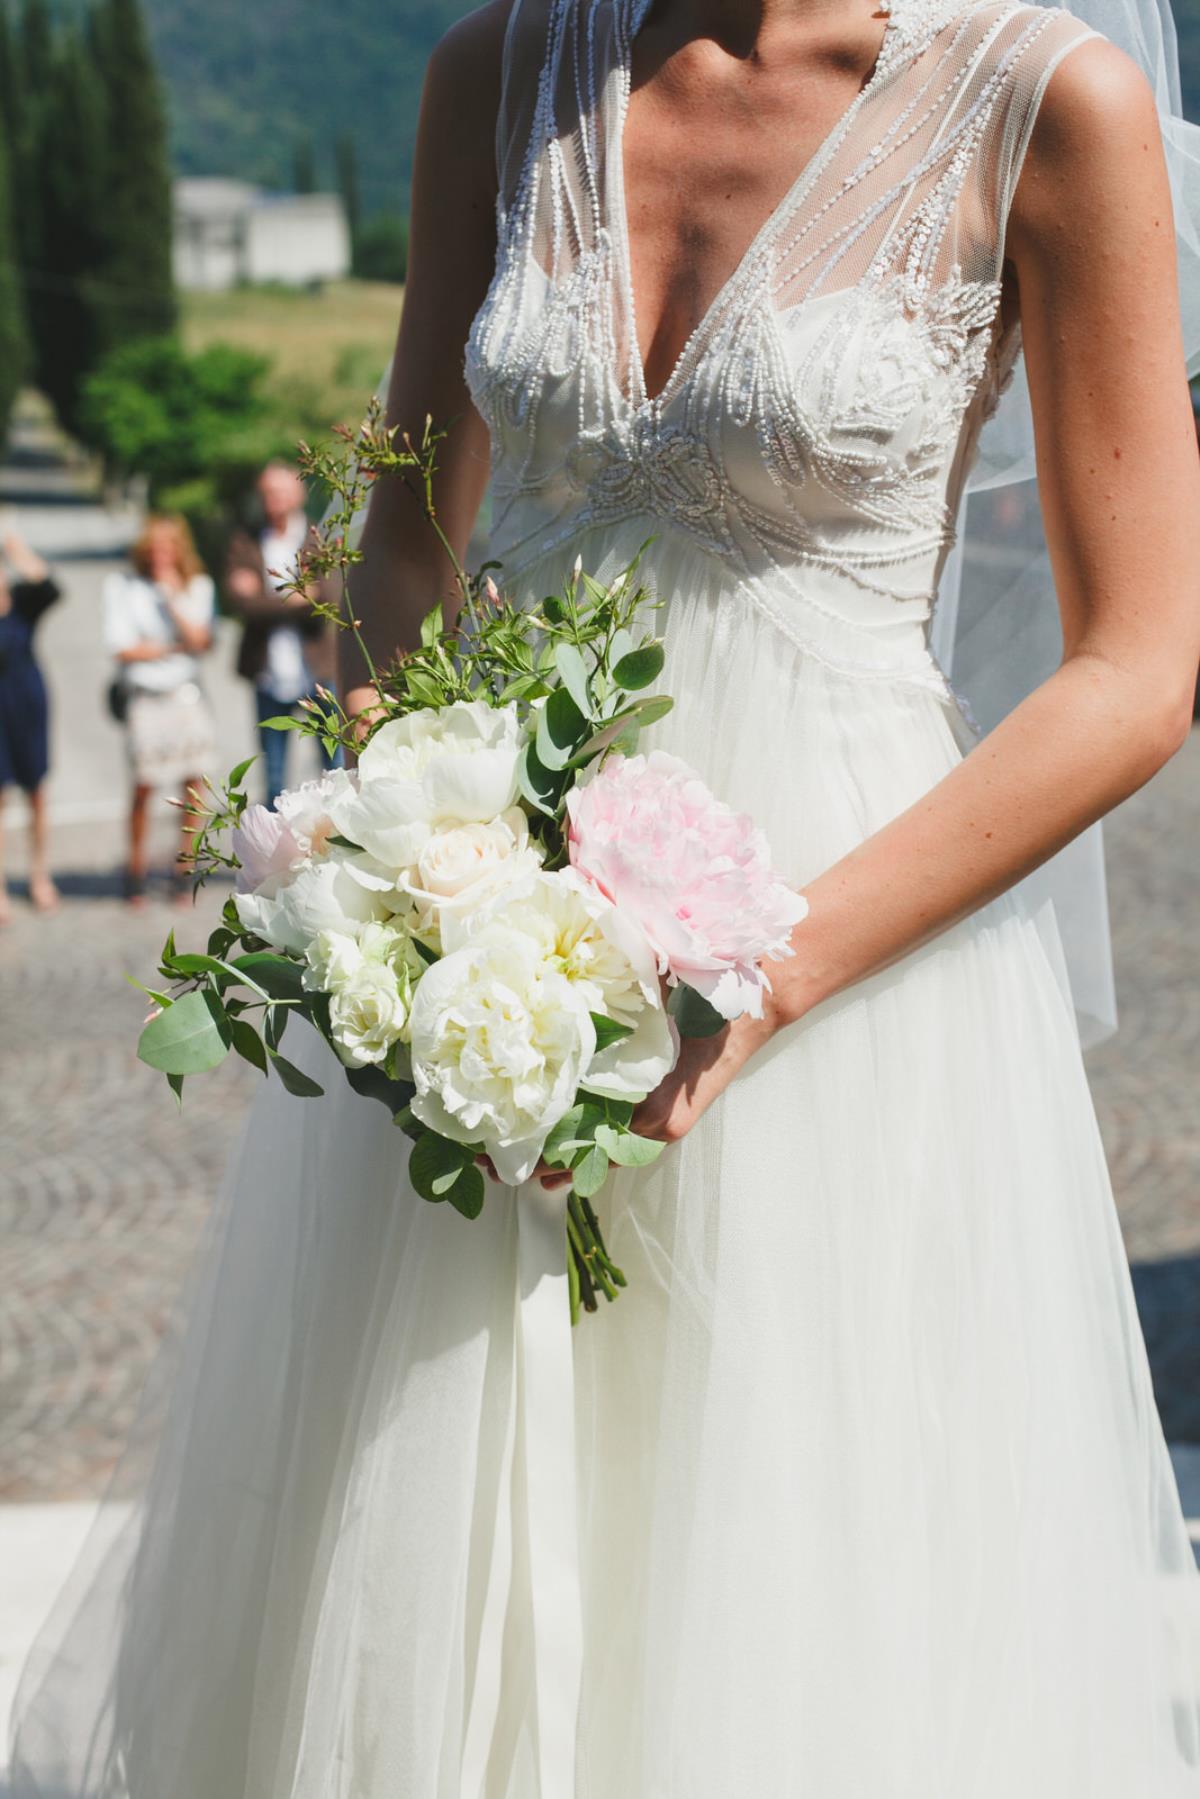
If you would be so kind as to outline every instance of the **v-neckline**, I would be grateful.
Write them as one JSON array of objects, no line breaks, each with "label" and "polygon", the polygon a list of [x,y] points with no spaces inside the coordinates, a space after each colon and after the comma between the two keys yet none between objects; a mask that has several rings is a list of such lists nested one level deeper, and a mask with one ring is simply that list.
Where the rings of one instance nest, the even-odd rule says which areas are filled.
[{"label": "v-neckline", "polygon": [[[677,354],[660,389],[650,395],[641,345],[632,266],[632,239],[626,197],[624,147],[628,107],[631,95],[633,46],[654,0],[630,0],[628,31],[624,34],[623,55],[617,66],[618,83],[616,119],[608,155],[613,166],[609,187],[621,242],[619,261],[623,274],[628,374],[613,370],[624,402],[635,412],[657,412],[666,403],[684,373],[696,343],[719,312],[732,289],[759,254],[784,213],[790,209],[816,175],[886,71],[890,60],[887,54],[902,0],[894,0],[888,9],[875,60],[862,85],[803,164],[792,182],[770,210],[726,277],[722,280]],[[632,380],[637,382],[636,393],[628,392]]]}]

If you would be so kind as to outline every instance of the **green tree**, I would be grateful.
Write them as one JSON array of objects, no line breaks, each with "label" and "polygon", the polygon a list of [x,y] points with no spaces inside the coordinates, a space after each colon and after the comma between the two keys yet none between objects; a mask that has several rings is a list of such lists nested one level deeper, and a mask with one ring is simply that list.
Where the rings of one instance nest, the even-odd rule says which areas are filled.
[{"label": "green tree", "polygon": [[353,251],[356,251],[362,220],[361,199],[358,166],[357,146],[353,133],[346,131],[339,134],[335,146],[335,162],[337,177],[337,186],[343,202]]},{"label": "green tree", "polygon": [[176,321],[176,306],[172,273],[172,201],[165,107],[139,0],[95,0],[91,38],[104,92],[105,138],[103,232],[105,241],[94,290],[99,328],[98,341],[106,349],[171,331]]},{"label": "green tree", "polygon": [[0,440],[4,438],[15,394],[27,370],[27,344],[16,240],[10,200],[10,174],[5,131],[0,128]]},{"label": "green tree", "polygon": [[76,28],[61,33],[43,112],[43,136],[47,149],[40,165],[40,267],[32,278],[34,303],[30,309],[33,326],[35,378],[69,428],[76,426],[80,385],[103,352],[110,295],[104,284],[107,278],[108,139],[103,93],[87,43]]},{"label": "green tree", "polygon": [[299,139],[294,146],[292,184],[295,194],[311,194],[317,191],[318,185],[314,147],[311,137],[306,136]]},{"label": "green tree", "polygon": [[391,214],[381,214],[370,218],[361,225],[355,249],[354,274],[365,280],[401,283],[405,280],[407,269],[408,229],[406,220]]}]

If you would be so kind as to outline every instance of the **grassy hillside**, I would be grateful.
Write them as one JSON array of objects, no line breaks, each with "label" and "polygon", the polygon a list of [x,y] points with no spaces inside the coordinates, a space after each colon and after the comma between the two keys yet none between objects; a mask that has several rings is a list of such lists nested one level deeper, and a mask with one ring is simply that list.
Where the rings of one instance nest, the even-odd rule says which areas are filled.
[{"label": "grassy hillside", "polygon": [[[297,141],[312,136],[320,184],[333,183],[333,144],[339,132],[352,129],[358,146],[365,211],[407,212],[412,146],[421,83],[430,48],[450,24],[471,9],[471,0],[337,0],[256,0],[249,8],[240,0],[146,0],[153,36],[170,91],[176,160],[181,172],[228,174],[289,187]],[[1200,120],[1200,0],[1176,0],[1186,112]]]},{"label": "grassy hillside", "polygon": [[170,92],[175,155],[180,172],[228,174],[285,187],[290,185],[295,143],[308,134],[314,139],[319,185],[333,184],[333,145],[339,132],[352,129],[358,145],[364,210],[407,212],[412,145],[421,84],[429,50],[449,25],[472,8],[467,0],[337,0],[253,0],[146,0],[152,35]]}]

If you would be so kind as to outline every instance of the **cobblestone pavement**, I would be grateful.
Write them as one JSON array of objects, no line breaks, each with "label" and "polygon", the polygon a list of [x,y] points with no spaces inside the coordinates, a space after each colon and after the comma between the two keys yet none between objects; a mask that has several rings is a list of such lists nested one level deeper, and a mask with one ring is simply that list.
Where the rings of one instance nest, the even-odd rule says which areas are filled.
[{"label": "cobblestone pavement", "polygon": [[[70,603],[60,610],[51,644],[65,772],[57,838],[65,900],[57,916],[37,919],[19,902],[0,952],[0,1501],[81,1499],[97,1494],[129,1430],[142,1379],[193,1251],[231,1141],[258,1076],[238,1061],[190,1085],[180,1113],[159,1078],[136,1061],[133,1046],[144,1003],[124,976],[150,973],[169,922],[176,923],[181,946],[197,946],[220,899],[207,899],[201,917],[170,912],[161,895],[140,915],[121,906],[112,869],[121,780],[119,760],[97,710],[103,667],[95,643],[94,601],[104,562],[95,508],[60,509],[47,522],[31,511],[21,519],[36,543],[76,556],[69,566]],[[1108,843],[1123,1030],[1091,1058],[1091,1071],[1168,1436],[1200,1444],[1200,1128],[1195,1102],[1200,1063],[1200,985],[1195,930],[1200,824],[1200,731],[1179,758],[1110,822]],[[240,754],[245,704],[226,676],[216,672],[218,712],[229,721],[229,761]]]}]

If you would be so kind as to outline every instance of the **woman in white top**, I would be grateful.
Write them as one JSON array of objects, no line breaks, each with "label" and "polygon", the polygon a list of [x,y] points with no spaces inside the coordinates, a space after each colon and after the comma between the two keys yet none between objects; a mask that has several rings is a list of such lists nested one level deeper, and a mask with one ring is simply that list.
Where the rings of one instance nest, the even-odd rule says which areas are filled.
[{"label": "woman in white top", "polygon": [[[182,788],[184,799],[210,767],[216,745],[212,716],[200,682],[200,658],[211,646],[215,607],[214,582],[203,572],[188,526],[180,516],[151,515],[131,552],[131,572],[110,576],[104,590],[106,644],[117,660],[132,780],[126,898],[133,904],[144,903],[149,798],[154,788]],[[196,814],[184,806],[179,855],[172,880],[177,894],[186,894]]]}]

